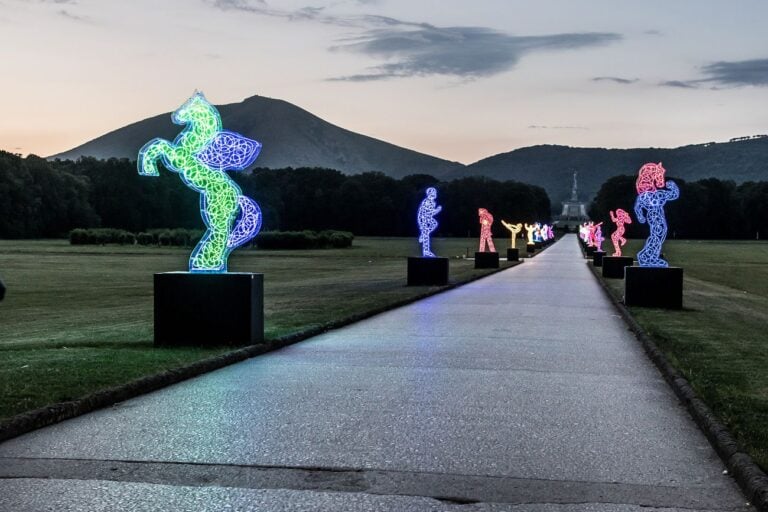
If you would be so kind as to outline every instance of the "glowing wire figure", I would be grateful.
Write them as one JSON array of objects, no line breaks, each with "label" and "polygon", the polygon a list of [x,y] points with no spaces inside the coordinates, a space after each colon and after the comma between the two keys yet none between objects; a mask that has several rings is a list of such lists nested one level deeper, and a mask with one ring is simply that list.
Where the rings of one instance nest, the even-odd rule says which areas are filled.
[{"label": "glowing wire figure", "polygon": [[507,222],[503,220],[501,221],[505,228],[509,230],[511,234],[510,245],[511,248],[516,248],[516,241],[517,235],[521,232],[522,228],[522,223],[514,224],[507,223]]},{"label": "glowing wire figure", "polygon": [[622,255],[621,247],[625,245],[627,241],[624,237],[625,229],[624,225],[632,223],[629,213],[620,208],[615,211],[611,211],[609,212],[611,220],[616,224],[616,230],[610,235],[614,248],[613,256],[617,257]]},{"label": "glowing wire figure", "polygon": [[601,229],[602,222],[595,224],[591,221],[588,226],[589,227],[588,242],[589,247],[594,247],[599,251],[601,250],[601,246],[603,239]]},{"label": "glowing wire figure", "polygon": [[677,199],[679,195],[679,189],[673,181],[665,181],[665,170],[661,163],[648,163],[641,167],[636,184],[638,195],[634,206],[634,210],[637,220],[641,223],[648,222],[650,233],[642,250],[636,255],[640,266],[649,267],[668,267],[668,263],[660,257],[662,246],[667,234],[667,225],[663,208],[667,201]]},{"label": "glowing wire figure", "polygon": [[548,239],[553,239],[555,238],[553,228],[551,225],[547,225],[546,227],[547,231],[547,235]]},{"label": "glowing wire figure", "polygon": [[602,252],[602,243],[604,240],[602,233],[602,229],[601,227],[603,223],[601,222],[596,225],[595,229],[594,238],[594,246],[596,247],[596,251]]},{"label": "glowing wire figure", "polygon": [[140,149],[138,157],[138,173],[147,176],[158,176],[158,159],[169,170],[179,173],[183,182],[190,188],[200,193],[201,215],[207,230],[190,256],[189,272],[218,273],[227,271],[227,259],[232,250],[253,238],[260,230],[262,218],[260,208],[256,202],[242,194],[241,189],[223,172],[229,170],[242,170],[252,164],[260,152],[261,144],[231,131],[223,130],[219,113],[205,98],[202,93],[197,92],[171,115],[174,124],[187,125],[172,142],[158,138],[152,139]]},{"label": "glowing wire figure", "polygon": [[579,226],[579,235],[580,237],[584,243],[588,243],[589,239],[589,226],[587,222],[585,222]]},{"label": "glowing wire figure", "polygon": [[484,208],[479,208],[478,211],[479,221],[481,225],[479,252],[485,252],[486,243],[489,252],[496,252],[496,250],[492,238],[491,226],[494,220],[493,216]]},{"label": "glowing wire figure", "polygon": [[417,221],[420,232],[419,241],[422,245],[422,257],[435,257],[435,254],[431,252],[430,243],[430,235],[438,226],[438,222],[433,218],[442,210],[442,206],[437,206],[435,201],[437,194],[437,190],[433,187],[426,188],[426,196],[420,204],[417,215]]},{"label": "glowing wire figure", "polygon": [[536,229],[536,225],[530,225],[526,223],[524,225],[524,229],[526,230],[527,234],[527,243],[530,244],[534,244],[534,233]]}]

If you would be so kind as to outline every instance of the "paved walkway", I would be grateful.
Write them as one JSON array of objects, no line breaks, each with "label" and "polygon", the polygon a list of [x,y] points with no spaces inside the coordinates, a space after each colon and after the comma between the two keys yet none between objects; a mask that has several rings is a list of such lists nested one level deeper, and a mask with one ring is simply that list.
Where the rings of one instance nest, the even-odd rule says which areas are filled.
[{"label": "paved walkway", "polygon": [[548,511],[747,510],[744,499],[718,459],[603,294],[580,255],[575,237],[570,235],[525,264],[400,309],[124,403],[0,444],[0,507],[2,511],[234,510],[273,511]]}]

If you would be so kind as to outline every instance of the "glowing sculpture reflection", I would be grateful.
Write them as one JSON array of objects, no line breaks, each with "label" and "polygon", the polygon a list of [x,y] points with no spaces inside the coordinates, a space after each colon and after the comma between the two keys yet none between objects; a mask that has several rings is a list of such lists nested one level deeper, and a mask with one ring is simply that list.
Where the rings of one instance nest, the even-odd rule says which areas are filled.
[{"label": "glowing sculpture reflection", "polygon": [[437,206],[435,200],[437,195],[437,191],[433,186],[426,189],[426,196],[420,204],[417,215],[417,221],[420,232],[419,239],[418,239],[422,246],[422,257],[435,257],[435,254],[431,252],[430,241],[430,235],[438,226],[438,222],[433,218],[442,210],[442,206]]},{"label": "glowing sculpture reflection", "polygon": [[147,176],[158,176],[158,159],[169,170],[179,173],[183,182],[190,188],[200,193],[201,215],[207,230],[190,256],[189,272],[218,273],[227,271],[227,259],[232,250],[252,239],[259,231],[262,219],[261,210],[256,202],[242,194],[241,189],[223,172],[229,170],[240,171],[252,164],[260,152],[261,144],[231,131],[222,130],[222,123],[218,111],[205,98],[202,93],[197,92],[171,115],[174,124],[187,125],[172,142],[158,138],[152,139],[140,149],[138,157],[138,173]]},{"label": "glowing sculpture reflection", "polygon": [[679,189],[673,181],[665,181],[665,170],[661,163],[648,163],[641,167],[636,184],[636,189],[638,193],[634,207],[634,211],[637,219],[641,223],[648,223],[651,232],[642,250],[636,255],[640,266],[649,267],[667,267],[668,263],[660,257],[662,246],[667,234],[667,225],[663,207],[667,201],[677,199],[679,195]]},{"label": "glowing sculpture reflection", "polygon": [[616,230],[611,234],[611,238],[614,248],[613,256],[617,257],[622,255],[621,247],[625,245],[627,241],[624,237],[625,229],[624,225],[632,223],[629,213],[620,208],[615,211],[611,211],[609,212],[611,220],[616,224]]},{"label": "glowing sculpture reflection", "polygon": [[484,208],[479,208],[478,211],[479,221],[481,225],[480,241],[479,246],[479,252],[485,252],[486,244],[489,252],[496,252],[492,237],[491,227],[494,220],[493,216]]},{"label": "glowing sculpture reflection", "polygon": [[516,239],[518,235],[522,229],[522,223],[514,224],[507,223],[507,222],[503,220],[501,221],[505,228],[509,230],[511,234],[510,245],[511,248],[516,248]]}]

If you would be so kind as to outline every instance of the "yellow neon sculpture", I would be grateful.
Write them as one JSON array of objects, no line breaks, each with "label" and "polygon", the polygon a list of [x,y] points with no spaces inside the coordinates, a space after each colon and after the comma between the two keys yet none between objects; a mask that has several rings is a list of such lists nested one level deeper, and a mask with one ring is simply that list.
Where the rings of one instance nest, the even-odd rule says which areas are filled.
[{"label": "yellow neon sculpture", "polygon": [[514,249],[516,246],[516,239],[517,235],[522,229],[522,223],[514,224],[507,223],[506,221],[502,220],[502,224],[511,232],[511,238],[510,247]]},{"label": "yellow neon sculpture", "polygon": [[536,224],[530,225],[526,223],[525,223],[524,227],[527,232],[528,245],[529,244],[534,244],[534,234],[537,229],[537,228]]}]

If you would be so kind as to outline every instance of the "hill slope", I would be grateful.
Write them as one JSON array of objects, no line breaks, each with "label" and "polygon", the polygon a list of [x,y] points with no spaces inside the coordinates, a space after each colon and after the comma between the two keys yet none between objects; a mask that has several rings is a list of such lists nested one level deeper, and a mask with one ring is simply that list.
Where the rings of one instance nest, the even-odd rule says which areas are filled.
[{"label": "hill slope", "polygon": [[[379,171],[396,178],[410,174],[423,173],[440,177],[449,171],[463,167],[461,163],[444,160],[352,132],[331,124],[308,112],[285,101],[253,95],[240,103],[217,106],[226,129],[238,132],[264,144],[256,165],[260,167],[274,168],[295,167],[324,167],[336,169],[345,173],[356,173],[368,171]],[[82,156],[91,156],[102,159],[113,157],[135,159],[141,146],[155,136],[172,140],[181,129],[172,123],[169,112],[137,122],[111,132],[68,151],[55,155],[49,158],[76,159]]]},{"label": "hill slope", "polygon": [[722,143],[712,143],[669,148],[606,149],[602,148],[575,148],[566,146],[544,145],[523,148],[490,157],[449,173],[447,178],[481,175],[500,180],[514,180],[541,186],[547,190],[555,210],[559,209],[559,203],[569,197],[573,172],[578,171],[580,200],[591,200],[604,182],[610,177],[622,174],[634,175],[645,162],[662,162],[669,176],[691,181],[711,177],[738,182],[768,180],[768,137]]}]

